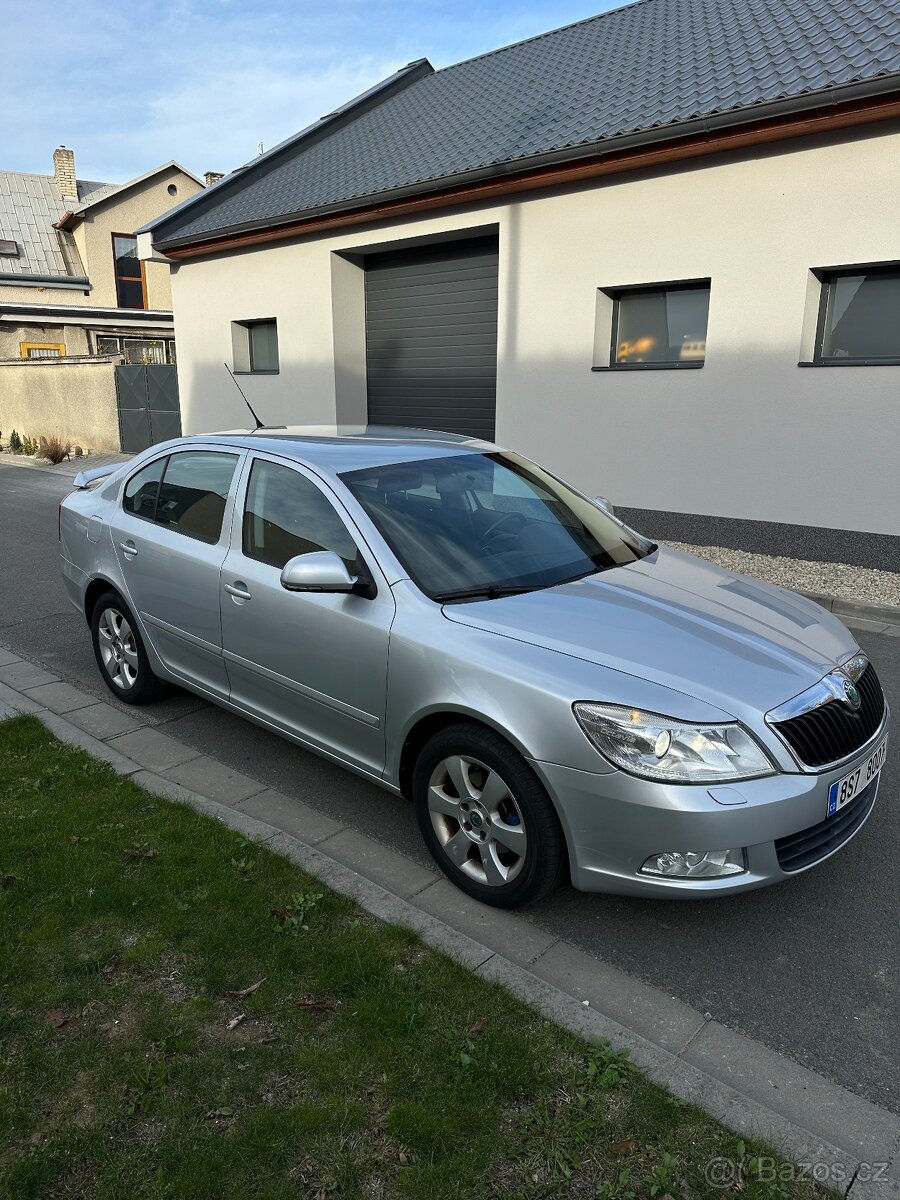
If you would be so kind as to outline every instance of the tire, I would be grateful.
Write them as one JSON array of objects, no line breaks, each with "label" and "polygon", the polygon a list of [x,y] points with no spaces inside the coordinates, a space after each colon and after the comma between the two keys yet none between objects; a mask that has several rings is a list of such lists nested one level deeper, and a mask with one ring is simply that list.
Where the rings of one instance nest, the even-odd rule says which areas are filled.
[{"label": "tire", "polygon": [[144,645],[131,612],[121,597],[114,591],[110,590],[99,597],[94,607],[91,620],[92,641],[96,660],[104,681],[114,696],[126,704],[142,705],[155,701],[162,689],[162,683],[151,669]]},{"label": "tire", "polygon": [[484,903],[504,909],[533,903],[547,896],[560,882],[566,860],[562,830],[551,799],[523,757],[499,735],[475,724],[461,723],[445,729],[429,740],[420,753],[413,772],[412,797],[422,836],[439,867],[461,890]]}]

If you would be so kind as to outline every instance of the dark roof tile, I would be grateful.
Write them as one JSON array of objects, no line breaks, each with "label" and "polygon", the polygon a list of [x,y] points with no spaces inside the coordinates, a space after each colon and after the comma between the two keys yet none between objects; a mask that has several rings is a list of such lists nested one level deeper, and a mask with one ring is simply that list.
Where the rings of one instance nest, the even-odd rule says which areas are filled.
[{"label": "dark roof tile", "polygon": [[688,120],[738,112],[765,103],[807,96],[900,72],[900,0],[638,0],[633,4],[423,76],[344,117],[330,131],[327,120],[309,136],[252,164],[205,196],[155,223],[157,242],[197,239],[232,227],[260,225],[406,188],[436,184],[443,179],[659,129]]}]

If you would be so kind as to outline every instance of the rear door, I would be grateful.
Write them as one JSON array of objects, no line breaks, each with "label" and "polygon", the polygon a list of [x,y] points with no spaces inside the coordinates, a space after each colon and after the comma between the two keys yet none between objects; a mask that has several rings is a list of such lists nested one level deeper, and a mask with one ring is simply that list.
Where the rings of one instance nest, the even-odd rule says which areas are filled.
[{"label": "rear door", "polygon": [[[393,597],[373,558],[336,498],[316,477],[297,465],[259,455],[249,457],[233,526],[232,544],[221,573],[222,634],[232,701],[308,742],[376,775],[383,771],[388,641],[395,608]],[[281,569],[291,557],[321,550],[336,552],[356,575],[361,554],[376,581],[377,595],[371,599],[356,595],[288,592],[280,584]]]},{"label": "rear door", "polygon": [[122,502],[111,524],[114,543],[130,603],[140,617],[149,638],[165,666],[177,677],[214,695],[228,696],[228,681],[222,653],[219,576],[227,551],[227,541],[241,452],[186,448],[161,457],[144,466],[125,483]]}]

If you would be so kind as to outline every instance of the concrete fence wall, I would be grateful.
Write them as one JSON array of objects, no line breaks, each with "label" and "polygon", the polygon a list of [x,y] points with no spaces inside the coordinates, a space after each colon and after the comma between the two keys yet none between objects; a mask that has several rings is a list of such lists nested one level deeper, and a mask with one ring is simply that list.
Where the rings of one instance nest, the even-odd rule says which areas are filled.
[{"label": "concrete fence wall", "polygon": [[115,382],[115,367],[121,360],[120,356],[0,361],[0,427],[3,442],[7,443],[13,428],[21,435],[36,438],[56,435],[86,450],[117,452],[120,448]]}]

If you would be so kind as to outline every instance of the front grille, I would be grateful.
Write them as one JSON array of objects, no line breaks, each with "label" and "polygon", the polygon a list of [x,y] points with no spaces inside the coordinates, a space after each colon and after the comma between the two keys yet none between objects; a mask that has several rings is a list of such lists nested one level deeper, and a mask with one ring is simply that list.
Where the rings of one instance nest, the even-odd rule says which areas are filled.
[{"label": "front grille", "polygon": [[842,760],[860,748],[876,733],[884,716],[885,706],[884,695],[874,667],[869,663],[857,682],[861,703],[856,713],[840,700],[834,700],[799,716],[774,724],[775,728],[795,753],[801,762],[811,767],[822,766]]},{"label": "front grille", "polygon": [[784,872],[798,871],[815,863],[837,849],[858,830],[869,814],[874,803],[878,782],[877,778],[833,816],[797,833],[775,840],[775,846],[779,865]]}]

